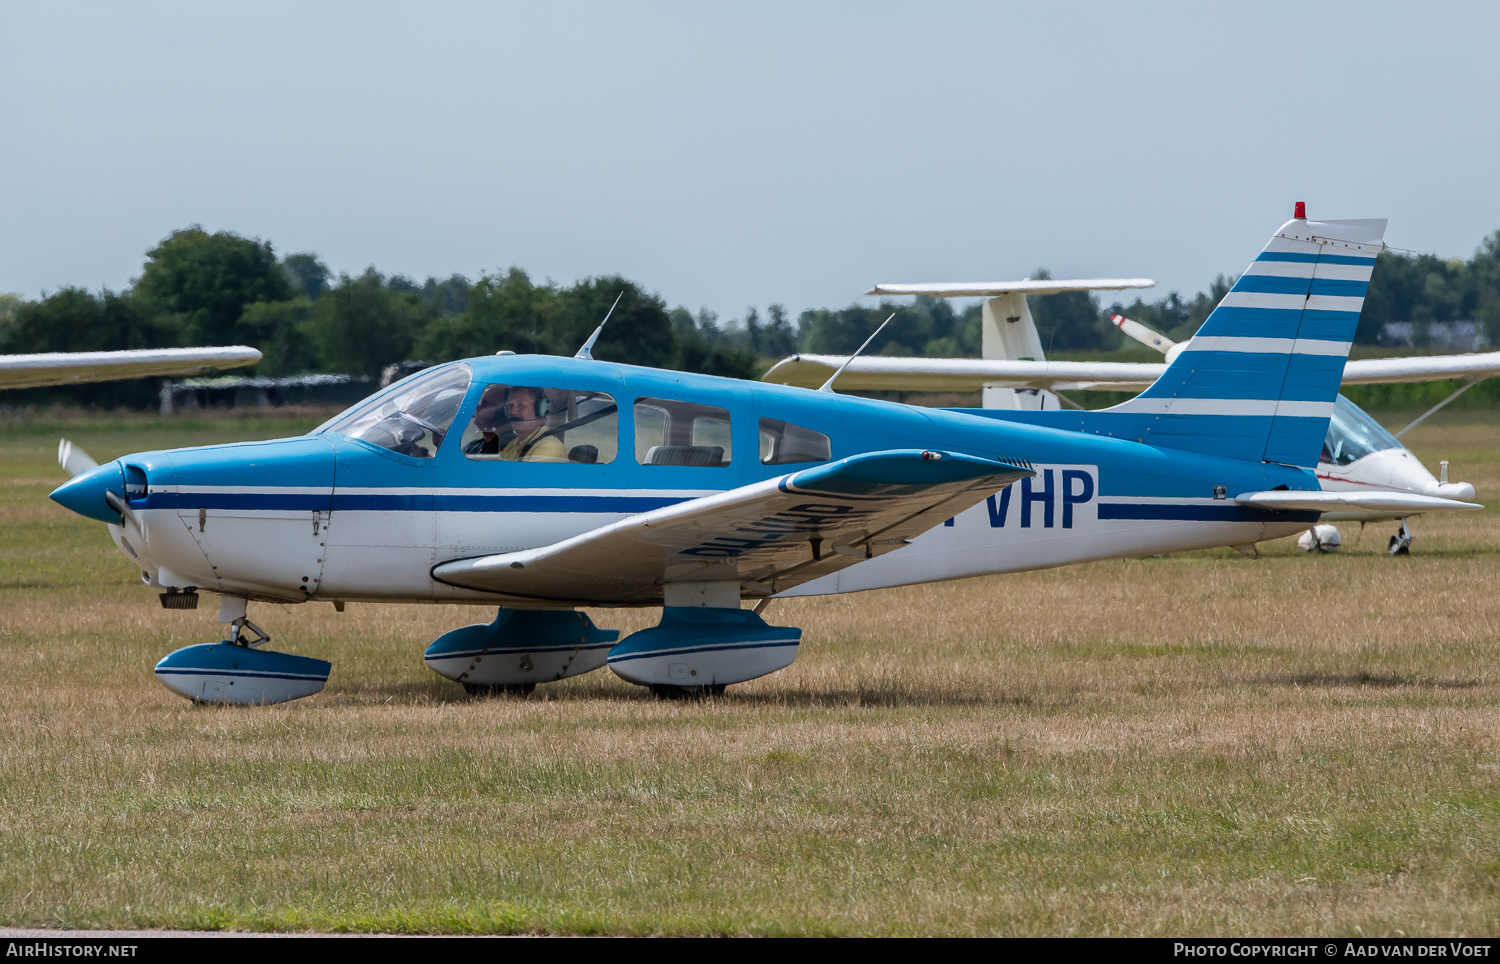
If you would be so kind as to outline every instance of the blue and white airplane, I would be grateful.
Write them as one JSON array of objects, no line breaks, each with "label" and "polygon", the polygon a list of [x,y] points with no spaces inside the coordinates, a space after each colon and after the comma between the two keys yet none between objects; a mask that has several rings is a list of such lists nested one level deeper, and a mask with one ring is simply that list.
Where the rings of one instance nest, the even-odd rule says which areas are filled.
[{"label": "blue and white airplane", "polygon": [[[269,637],[246,618],[248,601],[495,603],[495,621],[446,632],[425,651],[428,667],[472,690],[521,689],[602,667],[667,697],[710,692],[784,668],[797,656],[802,630],[768,625],[758,614],[772,597],[836,593],[1191,549],[1248,545],[1305,530],[1331,504],[1314,473],[1385,221],[1293,221],[1285,223],[1198,334],[1140,397],[1102,412],[939,411],[797,388],[639,368],[574,357],[499,355],[450,363],[410,376],[300,438],[134,454],[78,475],[52,493],[54,501],[102,523],[168,608],[195,608],[200,590],[217,594],[230,639],[179,649],[157,664],[158,679],[190,700],[237,703],[280,702],[321,690],[329,663],[258,648]],[[664,607],[660,625],[627,636],[595,626],[577,607]]]}]

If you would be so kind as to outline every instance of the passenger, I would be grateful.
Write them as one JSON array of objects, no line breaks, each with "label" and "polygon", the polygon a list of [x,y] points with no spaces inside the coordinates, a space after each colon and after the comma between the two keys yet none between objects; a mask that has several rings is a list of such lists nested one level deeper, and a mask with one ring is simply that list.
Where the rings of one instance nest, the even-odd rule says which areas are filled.
[{"label": "passenger", "polygon": [[506,401],[506,412],[517,437],[499,452],[500,460],[551,462],[568,462],[567,455],[562,440],[548,432],[545,420],[551,409],[550,402],[541,389],[515,385],[509,391]]},{"label": "passenger", "polygon": [[483,434],[465,445],[465,454],[497,455],[502,447],[502,434],[513,437],[514,433],[507,423],[504,410],[508,388],[502,385],[491,385],[485,389],[476,408],[472,424]]}]

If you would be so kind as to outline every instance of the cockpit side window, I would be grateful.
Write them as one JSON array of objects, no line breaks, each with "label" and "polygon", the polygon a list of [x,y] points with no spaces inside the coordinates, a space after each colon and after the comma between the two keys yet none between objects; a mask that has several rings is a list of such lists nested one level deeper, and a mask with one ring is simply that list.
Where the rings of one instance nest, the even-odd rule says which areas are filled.
[{"label": "cockpit side window", "polygon": [[640,464],[716,467],[729,466],[732,456],[729,412],[723,408],[671,399],[644,397],[637,399],[634,406],[636,459]]},{"label": "cockpit side window", "polygon": [[613,462],[618,451],[618,407],[613,397],[603,392],[547,388],[527,385],[493,384],[484,387],[461,445],[466,456],[472,460],[598,464]]},{"label": "cockpit side window", "polygon": [[1336,400],[1319,462],[1341,466],[1348,465],[1374,452],[1402,448],[1401,443],[1363,410],[1340,394]]},{"label": "cockpit side window", "polygon": [[773,465],[825,461],[831,459],[831,441],[827,435],[790,423],[774,419],[763,418],[759,420],[760,440],[760,459],[762,464]]},{"label": "cockpit side window", "polygon": [[318,430],[337,433],[368,442],[405,456],[425,459],[434,456],[443,442],[468,389],[472,377],[470,368],[462,363],[421,372],[399,382],[380,394],[359,404]]}]

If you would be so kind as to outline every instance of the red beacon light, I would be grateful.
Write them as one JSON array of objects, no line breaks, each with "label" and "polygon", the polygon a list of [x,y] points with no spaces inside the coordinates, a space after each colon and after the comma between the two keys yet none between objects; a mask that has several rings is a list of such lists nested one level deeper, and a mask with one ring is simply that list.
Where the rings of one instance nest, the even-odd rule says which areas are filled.
[{"label": "red beacon light", "polygon": [[1304,201],[1296,201],[1294,208],[1294,219],[1306,219],[1306,205]]}]

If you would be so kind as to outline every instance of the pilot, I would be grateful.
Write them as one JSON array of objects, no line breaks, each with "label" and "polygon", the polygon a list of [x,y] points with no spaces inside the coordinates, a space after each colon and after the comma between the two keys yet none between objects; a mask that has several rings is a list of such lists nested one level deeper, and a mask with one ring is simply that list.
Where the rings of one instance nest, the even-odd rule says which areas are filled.
[{"label": "pilot", "polygon": [[551,411],[550,403],[542,389],[522,386],[512,386],[506,396],[506,413],[517,436],[498,453],[501,460],[551,462],[568,462],[567,455],[563,443],[556,435],[547,433],[546,417]]},{"label": "pilot", "polygon": [[466,444],[464,450],[466,454],[498,455],[502,447],[501,434],[512,435],[513,433],[506,425],[505,406],[508,387],[501,385],[491,385],[485,389],[476,407],[472,425],[481,431],[482,435]]}]

